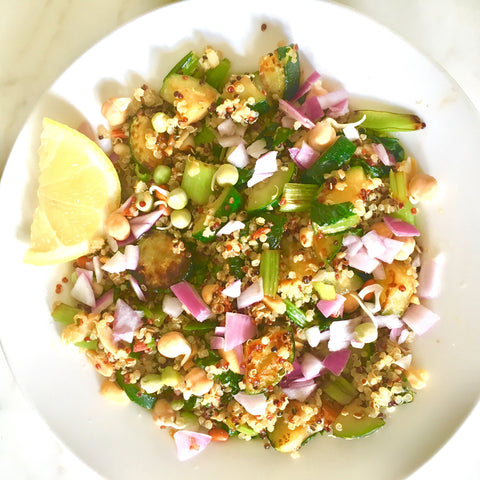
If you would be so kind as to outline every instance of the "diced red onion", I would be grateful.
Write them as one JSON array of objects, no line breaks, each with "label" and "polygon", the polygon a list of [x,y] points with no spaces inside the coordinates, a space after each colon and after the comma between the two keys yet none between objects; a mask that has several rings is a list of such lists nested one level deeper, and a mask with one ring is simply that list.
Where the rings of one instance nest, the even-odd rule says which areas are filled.
[{"label": "diced red onion", "polygon": [[139,249],[138,245],[127,245],[124,250],[125,258],[125,264],[126,270],[134,270],[137,268],[139,259]]},{"label": "diced red onion", "polygon": [[126,302],[121,299],[118,299],[115,308],[113,326],[113,337],[115,342],[122,340],[128,343],[132,343],[134,332],[142,325],[142,320],[140,314],[131,308]]},{"label": "diced red onion", "polygon": [[312,72],[292,98],[291,101],[295,101],[297,100],[310,91],[311,88],[314,83],[321,79],[321,75],[316,71]]},{"label": "diced red onion", "polygon": [[367,273],[371,273],[377,268],[380,263],[378,260],[370,257],[365,247],[361,247],[358,252],[353,255],[348,255],[347,258],[350,266],[357,269]]},{"label": "diced red onion", "polygon": [[240,392],[232,396],[234,399],[244,407],[247,412],[255,416],[260,416],[264,414],[266,410],[267,406],[267,399],[263,393],[250,395],[243,392]]},{"label": "diced red onion", "polygon": [[233,298],[237,298],[240,296],[241,292],[241,280],[237,280],[222,290],[222,294],[228,297]]},{"label": "diced red onion", "polygon": [[237,361],[239,368],[239,373],[244,375],[245,371],[245,365],[244,354],[243,345],[239,345],[235,347],[234,346],[233,351],[237,359]]},{"label": "diced red onion", "polygon": [[251,187],[270,177],[274,174],[272,173],[259,174],[254,172],[252,176],[247,182],[247,187]]},{"label": "diced red onion", "polygon": [[106,309],[113,303],[114,297],[114,293],[113,289],[110,289],[97,299],[95,305],[92,309],[91,313],[94,314],[100,313],[104,311]]},{"label": "diced red onion", "polygon": [[100,261],[98,256],[94,256],[92,259],[93,266],[94,270],[95,276],[96,281],[99,283],[102,281],[103,277],[103,273],[101,269],[101,266]]},{"label": "diced red onion", "polygon": [[395,257],[403,246],[403,242],[385,237],[381,236],[376,231],[372,230],[361,237],[361,240],[365,247],[369,256],[373,259],[377,259],[389,264],[392,263]]},{"label": "diced red onion", "polygon": [[263,286],[263,281],[261,276],[259,278],[246,289],[245,289],[237,299],[237,307],[240,309],[245,308],[259,301],[263,300],[264,295]]},{"label": "diced red onion", "polygon": [[349,111],[349,106],[348,99],[346,99],[333,106],[328,109],[328,116],[332,118],[337,118],[346,115]]},{"label": "diced red onion", "polygon": [[140,215],[129,220],[132,235],[137,239],[152,228],[153,226],[163,214],[163,211],[159,210],[155,210],[146,214]]},{"label": "diced red onion", "polygon": [[410,367],[412,360],[412,355],[410,354],[408,354],[393,362],[395,364],[399,366],[403,369],[406,370]]},{"label": "diced red onion", "polygon": [[246,151],[248,155],[253,157],[254,158],[258,159],[259,157],[267,152],[266,146],[266,142],[264,139],[260,139],[255,141],[246,148]]},{"label": "diced red onion", "polygon": [[81,272],[71,291],[71,296],[76,300],[82,303],[91,307],[94,307],[96,302],[95,295],[92,286],[92,284],[87,274]]},{"label": "diced red onion", "polygon": [[226,148],[235,147],[243,143],[243,139],[242,136],[238,135],[231,135],[233,136],[218,137],[218,142],[222,147]]},{"label": "diced red onion", "polygon": [[398,343],[399,345],[403,343],[407,338],[409,334],[409,330],[404,326],[401,327],[392,329],[390,332],[390,337],[389,335],[390,340]]},{"label": "diced red onion", "polygon": [[235,135],[237,133],[236,129],[236,125],[232,119],[228,118],[222,122],[217,126],[217,129],[219,133],[222,137]]},{"label": "diced red onion", "polygon": [[101,268],[109,273],[120,273],[126,271],[126,265],[125,256],[122,252],[118,251],[109,259]]},{"label": "diced red onion", "polygon": [[290,117],[285,116],[281,118],[281,126],[285,128],[291,129],[295,129],[295,126],[296,120]]},{"label": "diced red onion", "polygon": [[255,336],[257,332],[257,327],[252,321],[251,317],[247,315],[230,312],[226,312],[225,329],[225,350],[230,350]]},{"label": "diced red onion", "polygon": [[226,223],[223,227],[218,230],[216,234],[218,236],[224,235],[228,235],[236,231],[238,231],[242,230],[245,226],[246,225],[242,222],[237,220],[230,220],[230,221]]},{"label": "diced red onion", "polygon": [[377,315],[372,318],[377,328],[381,328],[385,327],[391,330],[400,328],[404,326],[403,321],[397,316],[392,314],[390,315]]},{"label": "diced red onion", "polygon": [[186,281],[183,281],[171,286],[171,290],[189,312],[195,317],[197,321],[203,322],[211,316],[212,312],[192,285]]},{"label": "diced red onion", "polygon": [[336,376],[340,375],[345,367],[350,356],[350,349],[343,349],[330,353],[323,361],[324,367],[331,371]]},{"label": "diced red onion", "polygon": [[128,275],[128,279],[138,299],[142,301],[146,301],[146,298],[136,278],[131,275]]},{"label": "diced red onion", "polygon": [[430,299],[437,298],[440,292],[442,283],[442,273],[445,261],[445,255],[441,254],[431,258],[422,255],[421,267],[418,278],[419,284],[417,291],[417,295],[421,298],[426,298]]},{"label": "diced red onion", "polygon": [[[178,318],[184,311],[184,303],[176,296],[170,295],[166,294],[168,295],[164,295],[162,302],[162,308],[163,312],[173,318]],[[187,292],[183,295],[187,296]]]},{"label": "diced red onion", "polygon": [[305,128],[310,129],[314,127],[315,123],[313,122],[307,117],[298,109],[291,104],[286,101],[282,99],[279,99],[279,110],[285,113],[303,125]]},{"label": "diced red onion", "polygon": [[306,329],[305,330],[305,334],[308,344],[313,348],[318,346],[321,340],[321,335],[320,328],[317,326],[313,326]]},{"label": "diced red onion", "polygon": [[372,143],[372,146],[375,153],[379,158],[382,163],[387,166],[392,166],[396,164],[395,158],[390,154],[387,151],[384,145],[380,143]]},{"label": "diced red onion", "polygon": [[249,163],[249,157],[244,142],[242,141],[228,154],[226,158],[228,162],[238,168],[245,168]]},{"label": "diced red onion", "polygon": [[215,335],[222,336],[226,335],[225,334],[226,328],[225,326],[217,326],[214,331]]},{"label": "diced red onion", "polygon": [[379,280],[384,280],[386,277],[385,270],[383,264],[379,264],[372,272],[373,278],[378,281]]},{"label": "diced red onion", "polygon": [[278,170],[277,161],[277,151],[273,150],[266,153],[259,157],[256,161],[254,169],[255,173],[261,174],[268,173],[273,173]]},{"label": "diced red onion", "polygon": [[303,114],[313,122],[316,122],[324,116],[324,111],[319,100],[320,97],[316,96],[313,96],[306,99],[305,101],[299,109]]},{"label": "diced red onion", "polygon": [[93,271],[82,268],[77,267],[75,270],[76,274],[77,274],[77,278],[81,275],[86,275],[86,276],[91,284],[93,281]]},{"label": "diced red onion", "polygon": [[423,305],[415,304],[410,304],[403,316],[402,319],[410,328],[412,330],[418,335],[422,335],[428,331],[438,322],[440,318],[437,314],[433,312]]},{"label": "diced red onion", "polygon": [[123,213],[124,212],[130,207],[133,202],[134,196],[135,198],[134,194],[132,194],[123,202],[117,210],[117,212]]},{"label": "diced red onion", "polygon": [[190,459],[204,450],[213,438],[209,435],[202,433],[184,430],[177,430],[173,436],[177,450],[177,457],[179,461],[185,461]]},{"label": "diced red onion", "polygon": [[386,237],[382,237],[384,246],[385,246],[385,250],[383,254],[377,256],[378,259],[386,263],[391,264],[394,260],[396,255],[399,253],[403,246],[404,242],[398,240],[392,239]]},{"label": "diced red onion", "polygon": [[288,149],[290,156],[300,168],[306,169],[312,166],[318,158],[319,154],[306,142],[302,142],[302,144],[300,148],[293,147]]},{"label": "diced red onion", "polygon": [[279,385],[283,388],[292,384],[295,380],[299,379],[303,379],[303,375],[300,362],[299,363],[298,359],[294,359],[293,364],[292,362],[293,369],[292,371],[285,375],[282,379]]},{"label": "diced red onion", "polygon": [[339,103],[340,105],[348,99],[348,92],[343,89],[333,91],[329,92],[323,95],[319,95],[318,97],[321,107],[325,110],[337,107]]},{"label": "diced red onion", "polygon": [[309,380],[317,377],[320,373],[325,368],[323,362],[318,358],[312,354],[307,352],[304,355],[300,363],[301,367],[302,373],[305,379]]},{"label": "diced red onion", "polygon": [[354,332],[355,328],[361,321],[361,317],[356,317],[351,319],[345,320],[338,320],[331,323],[330,328],[330,338],[328,342],[328,349],[332,352],[342,350],[347,348],[351,343],[354,338]]},{"label": "diced red onion", "polygon": [[419,236],[420,233],[417,228],[413,225],[407,222],[400,219],[389,216],[384,216],[384,222],[391,231],[397,236],[402,237],[406,237]]},{"label": "diced red onion", "polygon": [[109,235],[106,235],[106,239],[109,246],[112,251],[112,252],[116,253],[118,250],[118,244],[116,239]]},{"label": "diced red onion", "polygon": [[342,295],[337,294],[334,300],[321,300],[317,303],[317,307],[322,314],[327,318],[331,317],[335,318],[343,314],[343,308],[346,298]]},{"label": "diced red onion", "polygon": [[314,380],[306,380],[302,382],[295,382],[288,386],[282,387],[282,389],[285,394],[289,399],[294,400],[305,401],[318,387]]},{"label": "diced red onion", "polygon": [[223,351],[225,344],[225,339],[221,336],[213,336],[211,337],[210,338],[210,345],[211,349],[222,349]]}]

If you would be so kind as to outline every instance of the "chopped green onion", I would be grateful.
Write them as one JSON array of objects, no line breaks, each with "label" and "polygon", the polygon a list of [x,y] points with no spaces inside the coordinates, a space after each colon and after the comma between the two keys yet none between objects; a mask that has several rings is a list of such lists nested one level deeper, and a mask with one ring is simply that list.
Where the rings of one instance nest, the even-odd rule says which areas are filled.
[{"label": "chopped green onion", "polygon": [[283,299],[286,306],[286,313],[288,318],[294,323],[301,327],[301,328],[305,328],[309,323],[304,312],[294,305],[291,301],[287,299]]},{"label": "chopped green onion", "polygon": [[74,322],[74,316],[82,311],[82,310],[63,303],[61,303],[56,306],[52,312],[52,316],[56,322],[62,323],[62,324],[66,325],[70,324]]},{"label": "chopped green onion", "polygon": [[319,190],[319,185],[295,183],[287,183],[284,187],[283,194],[279,203],[279,210],[282,212],[299,212],[308,211],[310,208],[313,200],[318,196]]},{"label": "chopped green onion", "polygon": [[266,250],[261,254],[260,271],[260,276],[262,277],[264,294],[270,296],[275,296],[278,288],[279,275],[279,271],[280,251],[276,250]]},{"label": "chopped green onion", "polygon": [[220,61],[218,65],[212,69],[208,70],[206,73],[206,82],[213,87],[219,91],[221,91],[228,79],[231,63],[226,57]]},{"label": "chopped green onion", "polygon": [[362,127],[374,130],[378,132],[412,131],[422,129],[425,127],[425,123],[417,116],[413,114],[397,113],[383,111],[369,110],[358,110],[353,113],[349,121],[353,122],[360,119],[365,115],[365,119],[362,123]]}]

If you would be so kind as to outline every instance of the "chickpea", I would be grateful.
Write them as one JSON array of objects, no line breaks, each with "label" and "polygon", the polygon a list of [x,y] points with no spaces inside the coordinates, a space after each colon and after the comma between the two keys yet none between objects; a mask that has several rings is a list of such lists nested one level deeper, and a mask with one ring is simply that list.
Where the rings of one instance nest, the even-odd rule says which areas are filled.
[{"label": "chickpea", "polygon": [[129,398],[126,394],[117,383],[113,382],[106,378],[103,382],[100,389],[100,394],[106,398],[117,403],[122,404],[126,404],[130,402]]},{"label": "chickpea", "polygon": [[302,227],[300,230],[299,235],[300,243],[301,243],[303,247],[307,248],[312,246],[313,245],[314,233],[312,228],[310,227]]},{"label": "chickpea", "polygon": [[427,371],[423,369],[416,369],[410,368],[405,371],[407,379],[412,387],[417,390],[424,388],[428,379],[429,379],[429,375]]},{"label": "chickpea", "polygon": [[124,240],[129,236],[130,232],[130,224],[125,216],[118,212],[113,212],[107,219],[105,225],[106,231],[108,235],[119,241]]},{"label": "chickpea", "polygon": [[355,299],[354,295],[350,293],[346,293],[345,295],[344,310],[345,313],[351,313],[358,309],[359,308],[359,304],[357,300]]},{"label": "chickpea", "polygon": [[101,112],[108,122],[110,126],[117,126],[125,122],[127,118],[127,109],[131,102],[131,98],[114,97],[107,99],[103,104],[101,108]]},{"label": "chickpea", "polygon": [[202,287],[201,294],[202,298],[208,306],[212,304],[214,294],[219,290],[219,286],[216,284],[207,284]]},{"label": "chickpea", "polygon": [[171,331],[167,333],[160,338],[157,343],[157,348],[160,354],[168,358],[175,358],[183,355],[184,358],[182,359],[181,366],[183,366],[190,356],[191,352],[191,346],[185,338],[180,332]]},{"label": "chickpea", "polygon": [[308,96],[320,96],[329,93],[327,89],[324,88],[322,84],[322,80],[317,80],[317,81],[313,83],[307,95]]},{"label": "chickpea", "polygon": [[324,151],[334,143],[335,143],[337,137],[335,128],[328,122],[324,121],[320,121],[308,132],[307,139],[307,143],[315,150],[320,153]]},{"label": "chickpea", "polygon": [[429,175],[421,173],[418,173],[411,179],[408,185],[408,190],[411,197],[416,201],[427,201],[432,200],[435,196],[438,190],[438,185],[437,180],[433,177]]},{"label": "chickpea", "polygon": [[388,238],[393,238],[394,234],[393,233],[387,226],[384,222],[379,222],[374,224],[371,228],[379,235]]},{"label": "chickpea", "polygon": [[221,349],[217,351],[223,359],[227,362],[228,362],[228,369],[235,373],[239,374],[243,373],[236,353],[234,350],[225,350]]},{"label": "chickpea", "polygon": [[414,252],[416,243],[414,238],[412,237],[399,237],[395,236],[394,239],[403,242],[403,244],[400,250],[395,257],[395,260],[403,261],[408,259],[407,258]]},{"label": "chickpea", "polygon": [[162,399],[157,400],[152,410],[152,416],[154,423],[158,426],[165,426],[176,427],[176,413],[170,405],[166,399]]},{"label": "chickpea", "polygon": [[206,394],[212,387],[214,383],[213,380],[209,379],[206,372],[200,367],[195,367],[186,374],[185,378],[185,382],[187,387],[194,395],[199,396]]},{"label": "chickpea", "polygon": [[87,350],[85,354],[90,363],[94,366],[97,372],[103,376],[110,377],[113,373],[113,367],[107,360],[105,355],[100,353],[93,350]]}]

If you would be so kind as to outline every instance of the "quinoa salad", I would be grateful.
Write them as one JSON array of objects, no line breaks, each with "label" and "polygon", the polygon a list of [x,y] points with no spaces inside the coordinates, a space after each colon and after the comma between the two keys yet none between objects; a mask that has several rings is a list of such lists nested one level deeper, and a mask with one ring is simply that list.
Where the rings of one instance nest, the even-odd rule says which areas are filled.
[{"label": "quinoa salad", "polygon": [[430,330],[440,318],[422,303],[436,295],[432,263],[422,257],[421,235],[416,220],[423,202],[431,200],[437,191],[437,180],[423,172],[394,134],[427,127],[415,114],[352,109],[346,90],[330,88],[320,72],[308,70],[297,45],[289,43],[261,56],[253,73],[235,73],[230,60],[213,48],[189,52],[156,84],[138,86],[130,97],[107,98],[101,108],[106,123],[98,128],[97,137],[111,142],[110,158],[118,174],[122,192],[121,205],[105,220],[106,239],[97,251],[74,260],[71,275],[58,282],[57,293],[69,287],[70,301],[55,300],[51,314],[62,326],[61,340],[79,349],[103,379],[100,392],[107,400],[149,410],[158,429],[170,431],[180,460],[187,460],[216,442],[245,440],[294,456],[315,434],[354,440],[384,428],[392,411],[413,401],[417,392],[425,386],[429,374],[412,360],[412,342]]}]

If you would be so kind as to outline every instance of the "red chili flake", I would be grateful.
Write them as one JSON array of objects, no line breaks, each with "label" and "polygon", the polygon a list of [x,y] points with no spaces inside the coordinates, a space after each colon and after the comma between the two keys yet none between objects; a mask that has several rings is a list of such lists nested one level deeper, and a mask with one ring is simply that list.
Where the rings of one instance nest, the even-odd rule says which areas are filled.
[{"label": "red chili flake", "polygon": [[286,204],[287,202],[286,198],[284,197],[282,197],[279,202],[279,205],[282,206]]},{"label": "red chili flake", "polygon": [[418,212],[417,208],[413,207],[411,209],[411,213],[414,215],[416,215]]},{"label": "red chili flake", "polygon": [[148,348],[147,344],[144,344],[146,343],[140,341],[136,341],[133,346],[133,352],[141,352],[147,350]]},{"label": "red chili flake", "polygon": [[68,283],[68,281],[69,281],[67,277],[63,277],[62,280],[63,283]]},{"label": "red chili flake", "polygon": [[60,294],[62,292],[63,288],[61,284],[57,284],[55,289],[55,293],[58,294]]},{"label": "red chili flake", "polygon": [[402,292],[406,291],[406,289],[405,285],[399,285],[398,289]]},{"label": "red chili flake", "polygon": [[253,116],[249,116],[248,118],[248,122],[251,123],[253,123],[256,119],[257,118]]},{"label": "red chili flake", "polygon": [[227,244],[225,247],[225,248],[227,251],[231,251],[233,248],[231,244]]}]

